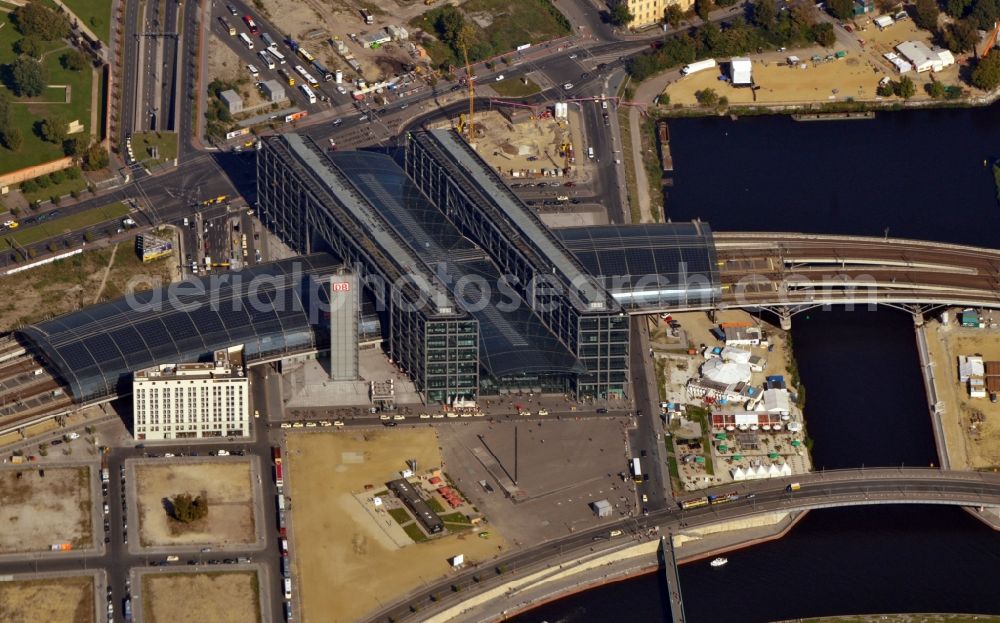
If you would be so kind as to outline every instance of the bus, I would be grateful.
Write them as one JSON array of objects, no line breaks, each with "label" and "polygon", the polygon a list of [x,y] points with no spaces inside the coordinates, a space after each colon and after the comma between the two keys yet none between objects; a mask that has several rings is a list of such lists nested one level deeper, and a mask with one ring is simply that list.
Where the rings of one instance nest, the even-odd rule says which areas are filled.
[{"label": "bus", "polygon": [[276,45],[268,48],[268,52],[277,60],[279,64],[285,64],[286,60],[285,56],[279,51]]},{"label": "bus", "polygon": [[306,62],[311,63],[315,61],[315,57],[304,48],[300,47],[298,50],[299,55],[303,58]]},{"label": "bus", "polygon": [[244,15],[243,20],[246,24],[252,36],[258,34],[259,30],[253,18],[249,15]]},{"label": "bus", "polygon": [[219,21],[222,26],[223,30],[229,34],[229,36],[236,36],[237,32],[235,27],[228,22],[224,17],[220,16]]},{"label": "bus", "polygon": [[299,86],[300,89],[307,98],[310,104],[315,104],[317,101],[316,95],[308,85],[303,84]]},{"label": "bus", "polygon": [[275,64],[273,58],[266,51],[262,50],[257,53],[257,55],[267,69],[275,69]]},{"label": "bus", "polygon": [[296,65],[295,69],[310,85],[314,86],[318,86],[318,82],[304,67],[300,65]]},{"label": "bus", "polygon": [[277,73],[286,81],[289,86],[295,86],[296,82],[294,76],[289,73],[285,68],[278,68]]},{"label": "bus", "polygon": [[250,38],[246,33],[240,33],[239,36],[241,40],[247,48],[252,50],[254,47],[253,41]]},{"label": "bus", "polygon": [[639,458],[632,458],[632,466],[633,478],[636,483],[640,483],[643,482],[643,477]]}]

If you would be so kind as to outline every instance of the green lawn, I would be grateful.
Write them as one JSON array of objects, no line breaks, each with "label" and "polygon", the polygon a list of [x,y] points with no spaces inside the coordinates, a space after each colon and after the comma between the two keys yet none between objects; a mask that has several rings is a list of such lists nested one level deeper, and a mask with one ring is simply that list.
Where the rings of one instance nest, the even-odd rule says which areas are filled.
[{"label": "green lawn", "polygon": [[390,515],[398,524],[403,525],[413,520],[412,518],[405,509],[397,508],[387,510]]},{"label": "green lawn", "polygon": [[31,203],[37,200],[46,201],[53,197],[61,197],[71,193],[75,190],[80,192],[86,188],[88,183],[86,179],[82,175],[76,179],[67,179],[58,184],[50,185],[42,190],[42,188],[30,193],[23,193],[26,200]]},{"label": "green lawn", "polygon": [[460,512],[455,512],[454,513],[439,515],[443,522],[457,524],[471,525],[466,515]]},{"label": "green lawn", "polygon": [[[143,162],[151,166],[176,159],[178,148],[178,136],[176,132],[145,132],[132,134],[132,143],[133,151],[138,161]],[[156,146],[159,150],[158,158],[153,158],[150,151],[151,146]]]},{"label": "green lawn", "polygon": [[508,97],[523,97],[533,95],[541,90],[539,86],[529,79],[524,78],[525,83],[520,79],[512,79],[499,82],[490,86],[500,95]]},{"label": "green lawn", "polygon": [[63,0],[64,4],[92,31],[107,45],[110,39],[111,4],[110,0]]},{"label": "green lawn", "polygon": [[413,522],[403,526],[404,530],[411,539],[415,542],[422,542],[427,540],[428,538],[419,526],[414,522]]},{"label": "green lawn", "polygon": [[51,237],[57,236],[68,230],[73,231],[91,226],[109,220],[122,218],[131,211],[124,203],[118,202],[111,204],[91,209],[69,216],[58,218],[35,225],[21,228],[4,236],[0,243],[0,250],[10,248],[9,239],[13,239],[18,245],[29,245]]},{"label": "green lawn", "polygon": [[[85,128],[85,134],[90,132],[90,118],[92,82],[90,68],[77,72],[64,69],[59,61],[62,54],[70,49],[63,41],[47,42],[46,49],[50,51],[42,61],[49,77],[48,84],[53,85],[68,85],[71,90],[71,103],[66,104],[63,88],[49,88],[38,98],[18,98],[11,95],[10,121],[13,126],[21,128],[24,139],[22,146],[16,153],[0,146],[0,173],[9,172],[65,156],[61,145],[42,141],[35,131],[35,124],[50,113],[57,112],[65,117],[67,121],[78,120]],[[12,47],[21,37],[4,14],[0,15],[0,65],[8,64],[17,57]]]},{"label": "green lawn", "polygon": [[[568,21],[549,0],[469,0],[459,7],[466,17],[466,24],[471,27],[474,36],[468,50],[470,61],[474,62],[514,51],[519,45],[541,42],[569,34],[571,30]],[[446,62],[456,66],[464,65],[460,50],[457,55],[454,50],[438,43],[425,46],[435,64]],[[434,23],[444,7],[438,7],[412,19],[409,26],[422,29],[429,34],[435,35]],[[484,29],[469,17],[478,14],[487,16],[492,22]]]},{"label": "green lawn", "polygon": [[428,498],[427,502],[431,510],[439,514],[444,512],[444,507],[437,499],[433,498]]}]

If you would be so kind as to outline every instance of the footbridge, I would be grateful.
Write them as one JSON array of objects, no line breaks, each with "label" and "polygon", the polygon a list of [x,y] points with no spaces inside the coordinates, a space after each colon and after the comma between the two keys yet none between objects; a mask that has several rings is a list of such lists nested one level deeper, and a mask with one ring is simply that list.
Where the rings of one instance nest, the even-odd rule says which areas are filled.
[{"label": "footbridge", "polygon": [[[431,615],[451,611],[458,617],[466,603],[489,590],[501,597],[486,601],[500,613],[509,603],[504,587],[514,580],[555,565],[606,552],[615,552],[628,543],[627,537],[640,538],[651,531],[666,535],[768,513],[875,504],[942,504],[986,510],[1000,508],[1000,474],[993,473],[901,467],[897,468],[857,469],[818,472],[789,478],[746,481],[692,494],[684,499],[696,499],[703,495],[736,493],[738,497],[729,501],[686,510],[673,506],[652,511],[647,516],[624,519],[506,554],[484,566],[478,566],[422,586],[369,616],[368,621],[408,621],[427,620]],[[676,572],[668,569],[671,594],[677,586],[677,597],[671,600],[673,621],[683,621],[682,599]],[[663,553],[665,564],[672,565],[673,549],[668,547]],[[480,610],[477,615],[482,620],[500,619]],[[793,492],[788,489],[793,482],[799,484]],[[476,608],[485,608],[481,601]]]},{"label": "footbridge", "polygon": [[755,233],[715,232],[714,239],[721,292],[717,308],[756,307],[773,310],[787,327],[793,314],[819,306],[834,305],[885,305],[901,307],[919,314],[931,308],[943,306],[1000,307],[1000,250],[916,240],[876,237],[820,235],[789,233]]}]

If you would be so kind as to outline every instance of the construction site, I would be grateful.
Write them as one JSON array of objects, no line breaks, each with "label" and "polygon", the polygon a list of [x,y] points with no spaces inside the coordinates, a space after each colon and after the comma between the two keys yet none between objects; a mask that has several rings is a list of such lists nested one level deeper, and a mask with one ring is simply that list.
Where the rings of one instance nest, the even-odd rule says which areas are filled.
[{"label": "construction site", "polygon": [[[520,108],[505,106],[475,114],[473,144],[482,157],[502,175],[512,178],[564,177],[571,180],[577,173],[577,157],[571,125],[568,118],[556,118],[551,109],[545,108],[537,110],[526,107]],[[465,136],[469,136],[470,124],[464,115],[453,121],[453,125]]]}]

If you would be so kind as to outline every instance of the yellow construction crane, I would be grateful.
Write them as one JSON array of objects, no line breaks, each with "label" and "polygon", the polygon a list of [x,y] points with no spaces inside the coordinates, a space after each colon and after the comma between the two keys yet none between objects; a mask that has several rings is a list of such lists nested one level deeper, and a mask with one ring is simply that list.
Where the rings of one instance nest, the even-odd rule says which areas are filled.
[{"label": "yellow construction crane", "polygon": [[474,81],[471,66],[469,62],[466,45],[462,41],[462,49],[465,62],[466,74],[466,79],[468,87],[469,107],[469,112],[468,121],[466,125],[468,129],[468,140],[470,144],[475,142],[474,105]]}]

